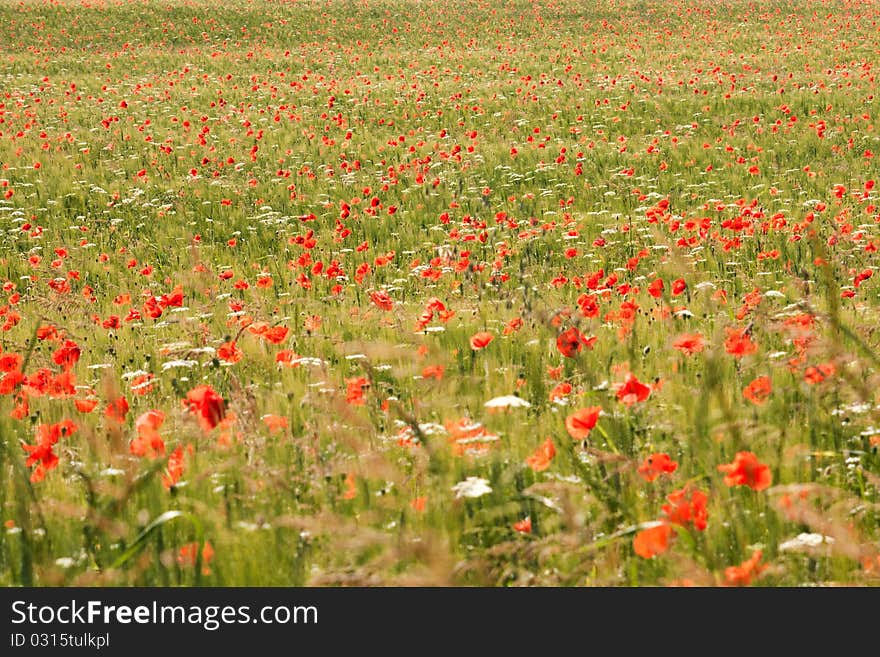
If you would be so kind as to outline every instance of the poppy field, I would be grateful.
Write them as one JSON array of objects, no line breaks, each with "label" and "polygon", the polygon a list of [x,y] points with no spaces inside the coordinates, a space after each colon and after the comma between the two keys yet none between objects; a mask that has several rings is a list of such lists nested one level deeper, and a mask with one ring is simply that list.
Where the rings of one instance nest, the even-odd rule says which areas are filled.
[{"label": "poppy field", "polygon": [[227,0],[0,0],[0,586],[54,586],[760,586],[875,585],[880,583],[880,333],[880,256],[880,131],[877,108],[880,4],[866,0],[675,1]]}]

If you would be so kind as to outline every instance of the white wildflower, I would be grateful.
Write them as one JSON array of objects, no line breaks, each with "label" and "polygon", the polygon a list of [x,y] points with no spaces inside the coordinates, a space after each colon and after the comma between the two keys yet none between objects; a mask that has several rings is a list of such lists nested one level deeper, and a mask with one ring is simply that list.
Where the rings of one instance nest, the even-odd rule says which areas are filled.
[{"label": "white wildflower", "polygon": [[780,544],[779,551],[801,551],[807,549],[814,549],[824,545],[829,546],[834,543],[834,538],[817,533],[800,533],[799,535]]},{"label": "white wildflower", "polygon": [[493,491],[489,484],[488,480],[477,477],[468,477],[463,481],[458,483],[452,487],[452,491],[456,493],[456,500],[463,497],[474,498],[478,498]]},{"label": "white wildflower", "polygon": [[532,405],[522,398],[512,395],[508,395],[506,396],[502,396],[491,399],[483,405],[487,408],[528,408]]}]

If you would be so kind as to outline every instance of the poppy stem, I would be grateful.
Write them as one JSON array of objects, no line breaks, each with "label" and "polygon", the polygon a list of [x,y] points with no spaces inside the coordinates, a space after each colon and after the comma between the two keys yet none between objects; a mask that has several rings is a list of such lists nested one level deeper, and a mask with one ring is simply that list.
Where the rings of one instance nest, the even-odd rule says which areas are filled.
[{"label": "poppy stem", "polygon": [[620,450],[615,443],[608,433],[597,423],[595,427],[594,427],[605,439],[608,445],[615,454],[620,454]]}]

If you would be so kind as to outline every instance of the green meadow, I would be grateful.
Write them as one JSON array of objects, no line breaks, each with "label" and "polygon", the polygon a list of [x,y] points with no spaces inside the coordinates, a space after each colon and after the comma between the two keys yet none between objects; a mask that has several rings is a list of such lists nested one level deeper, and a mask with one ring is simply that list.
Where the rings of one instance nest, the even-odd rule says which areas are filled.
[{"label": "green meadow", "polygon": [[0,1],[0,584],[7,586],[860,586],[880,583],[880,420],[877,250],[880,245],[878,82],[880,4],[853,0],[744,2],[360,0]]}]

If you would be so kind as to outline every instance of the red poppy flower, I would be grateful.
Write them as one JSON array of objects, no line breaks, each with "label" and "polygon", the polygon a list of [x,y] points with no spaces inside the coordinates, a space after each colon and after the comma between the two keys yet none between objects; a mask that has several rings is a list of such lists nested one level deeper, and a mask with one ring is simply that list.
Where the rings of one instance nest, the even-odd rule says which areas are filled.
[{"label": "red poppy flower", "polygon": [[80,349],[76,342],[70,340],[66,340],[63,345],[53,353],[52,359],[54,363],[61,366],[65,370],[69,370],[76,364],[80,357]]},{"label": "red poppy flower", "polygon": [[600,311],[598,303],[594,295],[585,293],[578,297],[577,302],[582,315],[588,318],[594,318],[599,316]]},{"label": "red poppy flower", "polygon": [[348,473],[344,481],[345,489],[342,496],[343,500],[350,500],[354,499],[357,495],[356,481],[355,477],[353,473]]},{"label": "red poppy flower", "polygon": [[136,456],[147,456],[154,458],[165,455],[165,444],[158,432],[165,419],[165,414],[158,410],[150,410],[139,416],[135,421],[135,426],[138,436],[131,441],[129,448],[130,453]]},{"label": "red poppy flower", "polygon": [[191,414],[196,415],[203,430],[207,432],[217,426],[223,419],[225,415],[225,403],[222,397],[209,385],[200,385],[187,393],[186,399],[182,402]]},{"label": "red poppy flower", "polygon": [[759,405],[764,404],[769,397],[772,391],[771,379],[767,376],[756,377],[743,391],[743,396],[754,404]]},{"label": "red poppy flower", "polygon": [[39,442],[35,445],[31,445],[23,444],[22,446],[28,455],[26,462],[26,467],[35,467],[30,478],[30,482],[37,483],[43,480],[47,472],[57,466],[59,459],[53,450],[54,443]]},{"label": "red poppy flower", "polygon": [[586,346],[592,348],[597,338],[596,337],[588,338],[575,327],[571,327],[558,336],[556,342],[557,348],[564,357],[573,358]]},{"label": "red poppy flower", "polygon": [[674,531],[668,523],[661,521],[652,526],[637,533],[634,538],[633,543],[633,547],[636,554],[642,558],[649,559],[656,555],[664,553],[669,547],[670,541],[673,536]]},{"label": "red poppy flower", "polygon": [[754,578],[758,578],[768,566],[760,563],[762,556],[761,550],[756,550],[749,559],[737,566],[727,567],[724,572],[725,578],[725,584],[728,586],[749,586]]},{"label": "red poppy flower", "polygon": [[65,398],[74,396],[76,393],[76,381],[72,371],[65,371],[53,376],[51,374],[46,383],[45,392],[52,398]]},{"label": "red poppy flower", "polygon": [[470,345],[473,350],[479,350],[484,348],[495,338],[490,332],[479,332],[470,337]]},{"label": "red poppy flower", "polygon": [[549,394],[550,401],[554,401],[558,399],[564,398],[572,392],[572,387],[570,383],[566,382],[563,382],[558,384],[553,388]]},{"label": "red poppy flower", "polygon": [[28,416],[30,412],[29,404],[25,395],[19,395],[16,399],[16,404],[10,412],[9,415],[12,419],[21,420]]},{"label": "red poppy flower", "polygon": [[60,438],[69,436],[75,432],[77,427],[71,420],[67,419],[55,424],[42,424],[37,427],[36,445],[23,444],[22,447],[27,454],[26,467],[35,467],[29,481],[37,483],[43,480],[47,472],[58,465],[59,459],[54,452],[53,448]]},{"label": "red poppy flower", "polygon": [[37,427],[37,437],[40,442],[48,442],[55,443],[62,438],[68,437],[77,431],[78,427],[73,421],[69,419],[64,420],[53,424],[42,424]]},{"label": "red poppy flower", "polygon": [[737,452],[733,463],[718,465],[718,471],[726,473],[724,481],[729,487],[745,485],[757,491],[764,490],[772,484],[772,474],[769,467],[759,461],[754,453],[747,451]]},{"label": "red poppy flower", "polygon": [[661,508],[670,523],[686,527],[691,524],[696,530],[701,531],[706,530],[708,514],[706,504],[708,499],[706,494],[700,490],[687,486],[671,493],[666,497],[669,503],[662,506]]},{"label": "red poppy flower", "polygon": [[148,394],[154,390],[154,386],[153,383],[155,379],[154,375],[150,373],[139,375],[132,379],[130,386],[131,391],[138,395],[142,396]]},{"label": "red poppy flower", "polygon": [[387,311],[391,311],[393,308],[393,301],[386,291],[375,291],[370,294],[370,297],[372,303],[382,310]]},{"label": "red poppy flower", "polygon": [[170,489],[178,483],[184,472],[185,466],[185,455],[184,450],[180,445],[170,454],[166,467],[166,471],[162,478],[163,485],[166,489]]},{"label": "red poppy flower", "polygon": [[433,378],[437,380],[442,380],[446,368],[442,365],[430,365],[423,368],[422,372],[422,376],[424,379]]},{"label": "red poppy flower", "polygon": [[39,340],[54,340],[60,337],[58,330],[54,325],[42,325],[37,329],[36,336]]},{"label": "red poppy flower", "polygon": [[74,401],[75,408],[80,412],[85,413],[91,413],[98,404],[98,400],[88,399],[78,399]]},{"label": "red poppy flower", "polygon": [[270,434],[276,434],[281,432],[288,427],[288,418],[281,416],[272,414],[268,414],[261,418],[264,424],[269,428]]},{"label": "red poppy flower", "polygon": [[243,356],[243,352],[237,345],[235,341],[223,343],[217,350],[217,354],[220,359],[226,362],[235,363],[241,360]]},{"label": "red poppy flower", "polygon": [[5,374],[0,380],[0,395],[5,395],[12,394],[17,388],[20,385],[24,382],[25,377],[19,370],[14,370]]},{"label": "red poppy flower", "polygon": [[869,279],[873,276],[873,270],[869,269],[865,269],[854,277],[853,282],[855,288],[859,288],[862,282]]},{"label": "red poppy flower", "polygon": [[532,522],[530,516],[523,519],[512,524],[514,530],[520,533],[531,534],[532,530]]},{"label": "red poppy flower", "polygon": [[165,418],[165,414],[158,410],[150,410],[140,415],[135,421],[135,429],[140,434],[151,434],[157,432],[164,422]]},{"label": "red poppy flower", "polygon": [[808,384],[813,385],[820,383],[829,377],[836,373],[836,368],[833,363],[829,362],[814,366],[807,367],[804,373],[804,379]]},{"label": "red poppy flower", "polygon": [[593,407],[583,408],[579,409],[566,417],[565,424],[569,434],[574,440],[582,440],[587,438],[592,430],[596,425],[602,410],[598,405]]},{"label": "red poppy flower", "polygon": [[551,366],[547,366],[547,374],[551,380],[557,380],[561,378],[564,368],[563,364],[555,367]]},{"label": "red poppy flower", "polygon": [[726,352],[738,358],[757,352],[758,348],[756,344],[752,342],[750,336],[745,329],[731,328],[726,328],[727,337],[724,344]]},{"label": "red poppy flower", "polygon": [[281,365],[284,365],[288,367],[297,367],[298,363],[296,362],[299,358],[298,354],[290,350],[283,350],[276,353],[275,362]]},{"label": "red poppy flower", "polygon": [[670,474],[678,468],[678,463],[671,460],[668,454],[664,453],[655,453],[647,457],[638,468],[638,472],[646,481],[651,482],[662,474]]},{"label": "red poppy flower", "polygon": [[158,300],[153,296],[149,296],[142,305],[143,314],[152,319],[156,319],[163,314],[163,309]]},{"label": "red poppy flower", "polygon": [[364,389],[370,386],[368,379],[364,377],[355,377],[346,380],[347,391],[346,392],[346,401],[352,405],[365,405],[364,393]]},{"label": "red poppy flower", "polygon": [[7,373],[15,371],[19,369],[23,360],[22,355],[11,353],[7,353],[0,356],[0,372],[5,372]]},{"label": "red poppy flower", "polygon": [[556,452],[555,446],[551,438],[547,438],[535,451],[533,454],[526,459],[526,463],[534,472],[540,472],[549,468],[550,464],[555,456]]},{"label": "red poppy flower", "polygon": [[700,353],[705,348],[706,344],[701,334],[697,333],[684,333],[676,338],[672,344],[673,348],[677,349],[686,356]]},{"label": "red poppy flower", "polygon": [[[179,551],[177,557],[177,564],[184,567],[194,567],[198,561],[199,544],[196,541],[182,546]],[[201,554],[202,574],[206,576],[210,575],[211,571],[208,566],[213,560],[215,552],[210,542],[206,541],[202,547]]]},{"label": "red poppy flower", "polygon": [[114,400],[110,401],[105,409],[105,417],[109,420],[119,423],[124,423],[129,407],[127,400],[124,396],[122,396]]},{"label": "red poppy flower", "polygon": [[27,394],[34,396],[41,396],[47,393],[53,376],[52,371],[47,368],[39,368],[25,378],[22,383],[23,387]]},{"label": "red poppy flower", "polygon": [[624,383],[618,385],[616,395],[618,399],[627,406],[631,406],[635,403],[645,401],[650,395],[652,391],[651,387],[642,383],[631,373],[627,373],[626,378]]},{"label": "red poppy flower", "polygon": [[260,336],[273,344],[280,344],[287,339],[289,332],[289,328],[282,326],[276,326],[266,329]]},{"label": "red poppy flower", "polygon": [[520,317],[516,317],[508,322],[502,332],[506,336],[518,331],[523,327],[523,321]]}]

